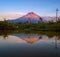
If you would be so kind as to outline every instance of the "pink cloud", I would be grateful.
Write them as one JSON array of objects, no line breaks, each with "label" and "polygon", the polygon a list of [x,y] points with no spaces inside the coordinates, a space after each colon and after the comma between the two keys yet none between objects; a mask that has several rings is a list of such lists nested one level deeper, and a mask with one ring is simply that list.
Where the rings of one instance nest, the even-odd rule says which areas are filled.
[{"label": "pink cloud", "polygon": [[6,13],[0,13],[0,20],[4,18],[9,19],[14,19],[20,17],[24,15],[24,13],[18,12],[10,12]]}]

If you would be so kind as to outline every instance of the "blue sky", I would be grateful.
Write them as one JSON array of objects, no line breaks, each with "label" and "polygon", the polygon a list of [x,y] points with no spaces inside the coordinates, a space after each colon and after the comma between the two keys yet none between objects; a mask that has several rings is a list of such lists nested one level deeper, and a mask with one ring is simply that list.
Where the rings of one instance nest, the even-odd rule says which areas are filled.
[{"label": "blue sky", "polygon": [[[7,13],[14,12],[12,13],[18,12],[16,13],[20,12],[23,13],[34,12],[42,16],[54,16],[55,14],[56,8],[60,9],[60,0],[0,0],[0,16],[2,12],[3,13]],[[60,12],[59,11],[59,13],[60,13]]]}]

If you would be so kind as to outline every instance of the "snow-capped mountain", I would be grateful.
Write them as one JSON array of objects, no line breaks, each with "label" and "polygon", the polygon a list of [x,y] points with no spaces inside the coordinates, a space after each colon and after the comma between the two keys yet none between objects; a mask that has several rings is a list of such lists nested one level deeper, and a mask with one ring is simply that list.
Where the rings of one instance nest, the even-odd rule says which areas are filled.
[{"label": "snow-capped mountain", "polygon": [[14,20],[9,20],[9,22],[14,22],[18,23],[23,22],[21,23],[27,22],[36,23],[44,21],[43,20],[41,17],[33,12],[31,12],[27,14]]}]

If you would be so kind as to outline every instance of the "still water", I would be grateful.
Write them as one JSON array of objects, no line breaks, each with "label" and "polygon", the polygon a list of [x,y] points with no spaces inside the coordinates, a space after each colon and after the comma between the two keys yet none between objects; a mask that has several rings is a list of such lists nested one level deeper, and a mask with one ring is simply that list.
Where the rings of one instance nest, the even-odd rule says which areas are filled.
[{"label": "still water", "polygon": [[50,37],[46,35],[34,34],[30,34],[32,33],[28,34],[20,33],[21,34],[6,35],[8,36],[1,35],[0,38],[0,57],[60,57],[60,37],[55,35],[56,36]]}]

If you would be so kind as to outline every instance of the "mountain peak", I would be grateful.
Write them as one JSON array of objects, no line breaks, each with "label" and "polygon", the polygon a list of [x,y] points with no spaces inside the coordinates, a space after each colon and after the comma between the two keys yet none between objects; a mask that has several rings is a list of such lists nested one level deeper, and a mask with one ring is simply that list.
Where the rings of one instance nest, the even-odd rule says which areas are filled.
[{"label": "mountain peak", "polygon": [[30,12],[27,14],[36,14],[34,12]]},{"label": "mountain peak", "polygon": [[29,12],[29,13],[24,16],[28,18],[38,19],[41,17],[33,12]]}]

